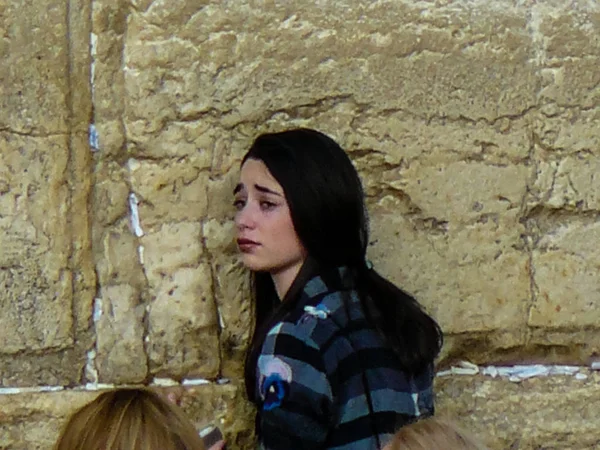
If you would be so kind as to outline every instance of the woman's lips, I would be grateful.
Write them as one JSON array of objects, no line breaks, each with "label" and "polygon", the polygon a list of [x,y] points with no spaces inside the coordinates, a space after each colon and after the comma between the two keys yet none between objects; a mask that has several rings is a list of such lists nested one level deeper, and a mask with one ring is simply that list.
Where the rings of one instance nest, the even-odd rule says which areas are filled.
[{"label": "woman's lips", "polygon": [[248,252],[252,251],[255,247],[259,246],[260,244],[254,241],[247,239],[241,238],[237,240],[237,242],[239,249],[243,252]]}]

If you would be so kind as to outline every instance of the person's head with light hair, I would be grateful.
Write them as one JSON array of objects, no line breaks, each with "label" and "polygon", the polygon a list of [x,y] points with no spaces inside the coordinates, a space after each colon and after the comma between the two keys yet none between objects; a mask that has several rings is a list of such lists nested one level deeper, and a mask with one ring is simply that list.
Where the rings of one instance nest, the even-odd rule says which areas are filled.
[{"label": "person's head with light hair", "polygon": [[69,419],[55,445],[53,450],[206,450],[203,442],[194,426],[179,407],[169,402],[153,391],[143,388],[123,388],[102,393],[98,397],[75,412]]},{"label": "person's head with light hair", "polygon": [[485,446],[480,443],[471,436],[449,421],[431,417],[400,428],[384,448],[384,450],[487,450]]}]

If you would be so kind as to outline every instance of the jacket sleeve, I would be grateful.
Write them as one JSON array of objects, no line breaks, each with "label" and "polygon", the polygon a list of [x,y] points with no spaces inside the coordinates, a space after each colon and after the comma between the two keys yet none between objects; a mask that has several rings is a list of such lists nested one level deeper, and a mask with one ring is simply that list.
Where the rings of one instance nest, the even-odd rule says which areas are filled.
[{"label": "jacket sleeve", "polygon": [[258,406],[258,429],[261,448],[268,450],[317,450],[324,447],[329,432],[331,428],[332,394],[330,383],[326,375],[321,352],[317,345],[307,337],[298,336],[292,324],[284,324],[276,333],[268,335],[263,346],[263,352],[259,358],[257,374],[258,390],[261,401]]}]

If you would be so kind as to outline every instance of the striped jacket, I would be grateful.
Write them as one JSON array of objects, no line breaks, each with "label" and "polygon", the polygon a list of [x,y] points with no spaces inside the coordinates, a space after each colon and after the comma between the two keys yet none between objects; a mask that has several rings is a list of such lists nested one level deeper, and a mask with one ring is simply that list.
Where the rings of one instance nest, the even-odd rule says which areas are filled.
[{"label": "striped jacket", "polygon": [[382,448],[396,429],[420,416],[433,414],[432,368],[417,376],[411,376],[400,369],[395,355],[378,332],[367,322],[352,280],[345,268],[339,268],[312,278],[304,287],[297,307],[271,329],[266,337],[258,360],[257,375],[257,431],[261,448],[268,450],[322,449],[335,450],[376,450],[378,441]]}]

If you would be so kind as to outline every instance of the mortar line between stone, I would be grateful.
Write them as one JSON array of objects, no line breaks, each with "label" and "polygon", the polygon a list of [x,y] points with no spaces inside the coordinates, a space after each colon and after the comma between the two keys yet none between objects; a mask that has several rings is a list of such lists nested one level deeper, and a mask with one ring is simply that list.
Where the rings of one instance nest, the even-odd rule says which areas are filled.
[{"label": "mortar line between stone", "polygon": [[[130,383],[119,385],[106,383],[88,384],[73,386],[49,385],[36,386],[4,387],[0,388],[0,395],[9,395],[33,393],[72,391],[91,392],[107,389],[132,386],[173,387],[173,386],[192,387],[205,386],[203,385],[217,386],[230,384],[232,380],[225,378],[219,378],[215,380],[211,380],[200,378],[184,379],[180,382],[171,379],[153,378],[150,383]],[[518,382],[533,378],[544,378],[548,379],[558,377],[572,377],[585,372],[599,372],[600,364],[595,362],[596,366],[579,366],[541,365],[537,364],[527,365],[507,366],[509,368],[531,373],[526,377],[522,377]],[[500,381],[514,381],[503,375],[493,375],[489,372],[495,370],[501,371],[507,368],[502,366],[491,366],[487,367],[481,367],[477,373],[457,372],[451,373],[447,370],[436,371],[436,377],[450,378],[481,377],[490,378]],[[557,368],[563,368],[563,372],[551,372]],[[584,379],[578,380],[595,382],[588,377]],[[546,373],[542,373],[542,368],[549,369]],[[536,373],[530,372],[538,370]]]}]

